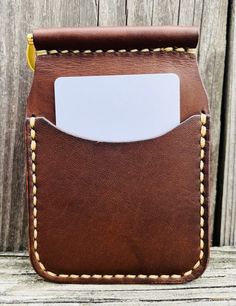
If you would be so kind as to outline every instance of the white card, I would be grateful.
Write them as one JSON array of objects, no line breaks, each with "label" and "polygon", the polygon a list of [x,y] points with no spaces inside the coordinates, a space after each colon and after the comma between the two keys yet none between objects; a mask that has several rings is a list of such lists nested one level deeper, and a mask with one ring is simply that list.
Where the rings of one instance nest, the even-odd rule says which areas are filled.
[{"label": "white card", "polygon": [[125,75],[62,77],[55,80],[55,101],[56,123],[57,127],[68,133],[85,139],[102,142],[129,142],[150,139],[157,137],[164,134],[177,126],[180,122],[180,84],[179,77],[175,74],[167,73],[169,74],[143,74]]}]

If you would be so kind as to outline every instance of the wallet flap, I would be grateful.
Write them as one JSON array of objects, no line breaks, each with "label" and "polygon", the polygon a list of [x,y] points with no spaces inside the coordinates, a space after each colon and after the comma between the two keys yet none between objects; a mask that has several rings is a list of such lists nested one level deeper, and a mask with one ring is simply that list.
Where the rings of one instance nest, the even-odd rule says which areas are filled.
[{"label": "wallet flap", "polygon": [[54,84],[55,80],[62,76],[66,77],[71,76],[87,76],[110,75],[165,73],[175,73],[180,79],[181,122],[194,114],[198,114],[202,111],[207,114],[209,113],[206,93],[200,78],[194,50],[189,48],[196,47],[198,36],[198,32],[196,28],[188,27],[175,27],[123,27],[99,28],[93,29],[88,28],[70,29],[42,29],[34,31],[34,37],[33,41],[37,50],[36,68],[33,82],[27,105],[27,115],[43,116],[55,123]]}]

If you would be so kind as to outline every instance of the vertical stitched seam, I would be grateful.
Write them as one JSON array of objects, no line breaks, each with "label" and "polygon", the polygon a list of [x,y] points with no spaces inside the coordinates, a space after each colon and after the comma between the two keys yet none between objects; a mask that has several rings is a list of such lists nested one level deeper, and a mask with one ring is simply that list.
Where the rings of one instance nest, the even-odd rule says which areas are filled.
[{"label": "vertical stitched seam", "polygon": [[36,159],[36,142],[35,121],[35,117],[31,117],[30,120],[30,126],[31,146],[31,158],[32,164],[31,162],[32,180],[32,192],[33,200],[32,198],[33,206],[33,244],[35,257],[41,269],[45,271],[46,269],[40,260],[39,254],[37,250],[38,246],[37,245],[37,237],[38,233],[37,228],[37,194],[36,179],[37,181],[36,174],[36,163],[35,165]]}]

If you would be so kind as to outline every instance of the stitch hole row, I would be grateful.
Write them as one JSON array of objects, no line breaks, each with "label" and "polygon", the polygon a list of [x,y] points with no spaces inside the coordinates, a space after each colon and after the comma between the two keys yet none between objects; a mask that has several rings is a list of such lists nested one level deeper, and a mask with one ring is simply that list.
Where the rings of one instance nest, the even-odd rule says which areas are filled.
[{"label": "stitch hole row", "polygon": [[38,56],[46,55],[65,54],[71,53],[74,54],[78,54],[80,53],[85,54],[89,54],[98,53],[96,54],[103,53],[136,53],[141,52],[139,53],[158,52],[174,52],[183,53],[196,54],[196,49],[194,48],[171,47],[170,47],[164,47],[160,48],[153,48],[133,49],[117,49],[119,50],[112,49],[104,50],[100,49],[94,50],[89,49],[83,50],[58,50],[54,49],[50,50],[36,50],[37,57]]},{"label": "stitch hole row", "polygon": [[36,209],[37,200],[36,193],[37,195],[36,178],[36,167],[35,162],[36,156],[35,152],[37,144],[35,139],[36,135],[35,128],[35,118],[33,115],[30,119],[30,128],[31,144],[31,148],[32,168],[32,181],[33,185],[32,190],[33,198],[32,196],[33,212],[33,222],[34,232],[33,236],[34,240],[33,245],[34,249],[35,257],[41,269],[44,271],[46,270],[44,266],[40,261],[40,259],[39,254],[37,250],[38,247],[37,240],[38,233],[37,228],[37,207]]},{"label": "stitch hole row", "polygon": [[[204,166],[205,151],[204,151],[206,144],[205,135],[206,137],[206,122],[207,118],[205,113],[201,111],[200,122],[201,120],[200,139],[200,247],[199,264],[200,266],[200,262],[204,256],[203,247],[204,249],[204,240],[203,242],[204,236],[204,228],[203,230],[204,222],[204,217],[203,219],[204,213],[204,209],[203,204],[204,206],[205,199],[204,192],[205,194],[204,177]],[[198,263],[194,266],[196,267]]]}]

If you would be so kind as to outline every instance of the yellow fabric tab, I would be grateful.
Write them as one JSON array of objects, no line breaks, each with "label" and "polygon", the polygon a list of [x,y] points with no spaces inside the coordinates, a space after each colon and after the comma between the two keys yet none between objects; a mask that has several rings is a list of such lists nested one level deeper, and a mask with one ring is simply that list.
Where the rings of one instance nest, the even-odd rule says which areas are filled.
[{"label": "yellow fabric tab", "polygon": [[33,41],[33,36],[32,34],[28,34],[27,37],[27,44],[26,55],[27,63],[30,69],[33,71],[35,70],[35,66],[36,52]]}]

